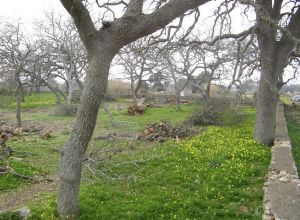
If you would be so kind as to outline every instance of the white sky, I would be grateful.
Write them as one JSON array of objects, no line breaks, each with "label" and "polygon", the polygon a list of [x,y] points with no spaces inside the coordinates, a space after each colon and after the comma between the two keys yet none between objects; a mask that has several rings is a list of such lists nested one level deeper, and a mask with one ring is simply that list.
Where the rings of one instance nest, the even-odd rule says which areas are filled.
[{"label": "white sky", "polygon": [[11,19],[17,19],[21,18],[22,23],[25,24],[26,28],[30,29],[31,30],[32,29],[32,25],[35,20],[40,20],[43,15],[45,11],[55,11],[59,13],[62,13],[67,14],[60,1],[58,0],[0,0],[1,5],[0,10],[0,15],[1,17],[5,17]]},{"label": "white sky", "polygon": [[[21,18],[22,23],[24,24],[28,32],[32,32],[33,28],[33,22],[42,18],[45,11],[54,11],[58,13],[68,15],[64,8],[59,0],[0,0],[1,5],[0,10],[0,18],[5,17],[11,19],[17,19]],[[233,32],[239,32],[245,30],[246,27],[243,27],[243,18],[242,20],[239,11],[233,15],[233,22],[238,22],[233,25]],[[215,9],[212,5],[216,5],[217,1],[212,1],[212,2],[200,8],[201,18],[205,18],[212,14]],[[202,30],[205,27],[201,26]]]},{"label": "white sky", "polygon": [[21,17],[27,20],[25,21],[28,22],[32,22],[33,19],[37,19],[41,17],[43,15],[43,11],[52,9],[56,11],[67,13],[64,9],[59,0],[0,0],[1,5],[0,10],[0,14],[3,16],[15,18]]}]

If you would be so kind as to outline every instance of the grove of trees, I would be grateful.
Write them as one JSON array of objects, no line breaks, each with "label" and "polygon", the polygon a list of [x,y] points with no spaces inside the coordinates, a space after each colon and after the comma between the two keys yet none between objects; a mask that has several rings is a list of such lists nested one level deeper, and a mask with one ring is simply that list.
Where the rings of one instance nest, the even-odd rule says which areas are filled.
[{"label": "grove of trees", "polygon": [[[22,20],[12,21],[2,19],[0,33],[0,80],[16,98],[16,117],[18,126],[22,125],[20,104],[25,101],[24,91],[29,89],[40,92],[41,87],[46,87],[56,95],[58,104],[64,101],[67,105],[71,105],[75,89],[82,91],[80,102],[72,132],[61,150],[57,212],[62,217],[79,215],[78,197],[80,186],[83,156],[93,135],[99,108],[106,94],[111,66],[119,66],[122,70],[121,77],[129,82],[133,99],[139,99],[141,88],[147,83],[159,88],[166,84],[174,84],[174,94],[179,111],[181,93],[188,85],[200,91],[206,103],[209,104],[211,83],[227,81],[228,90],[232,87],[243,90],[245,82],[255,75],[260,76],[257,94],[255,131],[254,138],[258,143],[270,146],[274,143],[276,109],[280,89],[298,75],[300,51],[300,2],[289,0],[232,0],[222,1],[200,0],[108,0],[102,1],[84,0],[59,0],[68,14],[67,18],[52,11],[45,13],[43,20],[35,23],[36,36],[30,38],[23,29]],[[212,16],[205,27],[206,21],[202,19],[201,12],[204,7],[210,8]],[[285,77],[286,69],[293,69],[293,75]]]}]

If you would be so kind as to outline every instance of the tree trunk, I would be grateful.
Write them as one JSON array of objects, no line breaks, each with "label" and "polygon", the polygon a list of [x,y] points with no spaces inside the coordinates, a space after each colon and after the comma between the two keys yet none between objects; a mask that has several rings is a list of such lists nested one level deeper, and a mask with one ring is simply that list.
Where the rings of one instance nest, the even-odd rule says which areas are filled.
[{"label": "tree trunk", "polygon": [[71,135],[61,150],[61,157],[59,177],[59,188],[57,206],[57,210],[59,215],[64,217],[68,216],[73,217],[79,215],[78,198],[81,175],[82,161],[84,153],[92,136],[96,122],[99,107],[104,96],[107,88],[108,75],[111,61],[115,54],[112,53],[110,48],[99,48],[93,50],[89,57],[89,66],[86,79],[85,88],[84,88],[76,118]]},{"label": "tree trunk", "polygon": [[36,85],[35,88],[36,93],[39,93],[37,94],[41,93],[41,86],[40,85]]},{"label": "tree trunk", "polygon": [[134,93],[135,99],[139,99],[140,97],[138,94],[138,93],[140,89],[142,84],[142,80],[140,79],[139,79],[136,86],[134,90]]},{"label": "tree trunk", "polygon": [[56,98],[56,104],[60,104],[61,102],[61,100],[60,95],[55,91],[51,91],[55,94]]},{"label": "tree trunk", "polygon": [[176,93],[176,111],[181,111],[180,95],[180,93]]},{"label": "tree trunk", "polygon": [[209,80],[207,84],[206,93],[207,97],[210,98],[211,82],[211,80]]},{"label": "tree trunk", "polygon": [[254,136],[257,142],[265,145],[272,146],[274,141],[275,133],[275,127],[276,109],[278,97],[277,93],[278,93],[276,86],[277,81],[274,75],[273,68],[266,70],[262,70],[260,80],[257,96],[256,120],[255,132]]},{"label": "tree trunk", "polygon": [[20,86],[19,84],[16,92],[16,113],[17,127],[21,127],[21,109],[20,111],[21,107],[22,96],[21,93]]},{"label": "tree trunk", "polygon": [[19,91],[21,98],[21,102],[24,103],[25,103],[25,92],[23,87],[22,84],[19,84]]},{"label": "tree trunk", "polygon": [[29,94],[27,95],[31,96],[32,94],[33,88],[32,84],[30,87]]},{"label": "tree trunk", "polygon": [[[257,0],[256,2],[260,7],[256,7],[256,19],[257,23],[256,36],[257,36],[260,53],[261,73],[260,82],[257,97],[256,122],[254,136],[257,142],[263,144],[270,146],[273,144],[275,138],[276,110],[278,98],[278,92],[281,86],[279,85],[278,81],[282,76],[285,67],[288,63],[289,56],[295,45],[294,39],[292,39],[283,32],[280,40],[278,40],[278,30],[265,19],[268,18],[279,21],[280,14],[280,10],[272,9],[272,1]],[[294,28],[296,31],[299,26],[300,20],[291,19],[288,28],[290,31]],[[282,1],[275,1],[274,6],[276,9],[280,9]],[[300,18],[300,9],[296,12]]]},{"label": "tree trunk", "polygon": [[70,105],[71,105],[72,101],[73,94],[74,88],[74,82],[71,82],[70,80],[68,89],[67,104]]}]

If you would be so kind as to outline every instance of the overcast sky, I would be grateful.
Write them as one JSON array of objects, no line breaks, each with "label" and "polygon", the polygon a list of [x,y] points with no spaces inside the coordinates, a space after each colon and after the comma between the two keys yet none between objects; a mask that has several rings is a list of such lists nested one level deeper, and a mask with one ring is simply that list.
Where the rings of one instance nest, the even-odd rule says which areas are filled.
[{"label": "overcast sky", "polygon": [[1,4],[0,11],[0,15],[5,17],[15,19],[22,18],[22,23],[24,23],[30,27],[32,24],[34,20],[36,20],[40,19],[43,15],[44,11],[48,10],[52,10],[56,11],[60,13],[67,13],[61,4],[59,0],[0,0]]},{"label": "overcast sky", "polygon": [[[22,23],[25,24],[27,31],[31,32],[33,27],[32,23],[36,20],[40,20],[42,18],[45,11],[54,11],[58,13],[67,15],[67,13],[61,4],[59,0],[0,0],[1,5],[0,10],[0,17],[5,17],[11,19],[16,19],[21,18]],[[204,18],[212,14],[215,9],[213,6],[219,1],[214,1],[209,4],[204,5],[200,9],[201,17]],[[232,15],[238,19],[233,18],[233,22],[238,22],[233,25],[233,32],[239,32],[245,29],[243,22],[243,18],[242,20],[238,11],[236,15]],[[202,30],[204,26],[201,26]],[[205,26],[208,24],[206,22]]]}]

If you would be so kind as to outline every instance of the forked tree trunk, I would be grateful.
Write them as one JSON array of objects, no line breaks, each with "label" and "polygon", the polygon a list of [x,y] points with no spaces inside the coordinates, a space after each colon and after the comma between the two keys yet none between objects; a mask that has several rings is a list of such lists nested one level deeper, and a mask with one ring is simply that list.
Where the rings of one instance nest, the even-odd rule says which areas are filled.
[{"label": "forked tree trunk", "polygon": [[75,123],[71,135],[63,147],[61,153],[59,188],[57,206],[58,212],[60,216],[68,216],[73,217],[79,215],[78,198],[81,175],[82,161],[84,153],[93,134],[99,107],[104,96],[107,88],[108,75],[111,61],[115,54],[112,54],[108,48],[99,48],[96,50],[92,51],[92,55],[89,59],[89,66],[86,81],[86,85],[81,98],[81,104],[78,110]]}]

